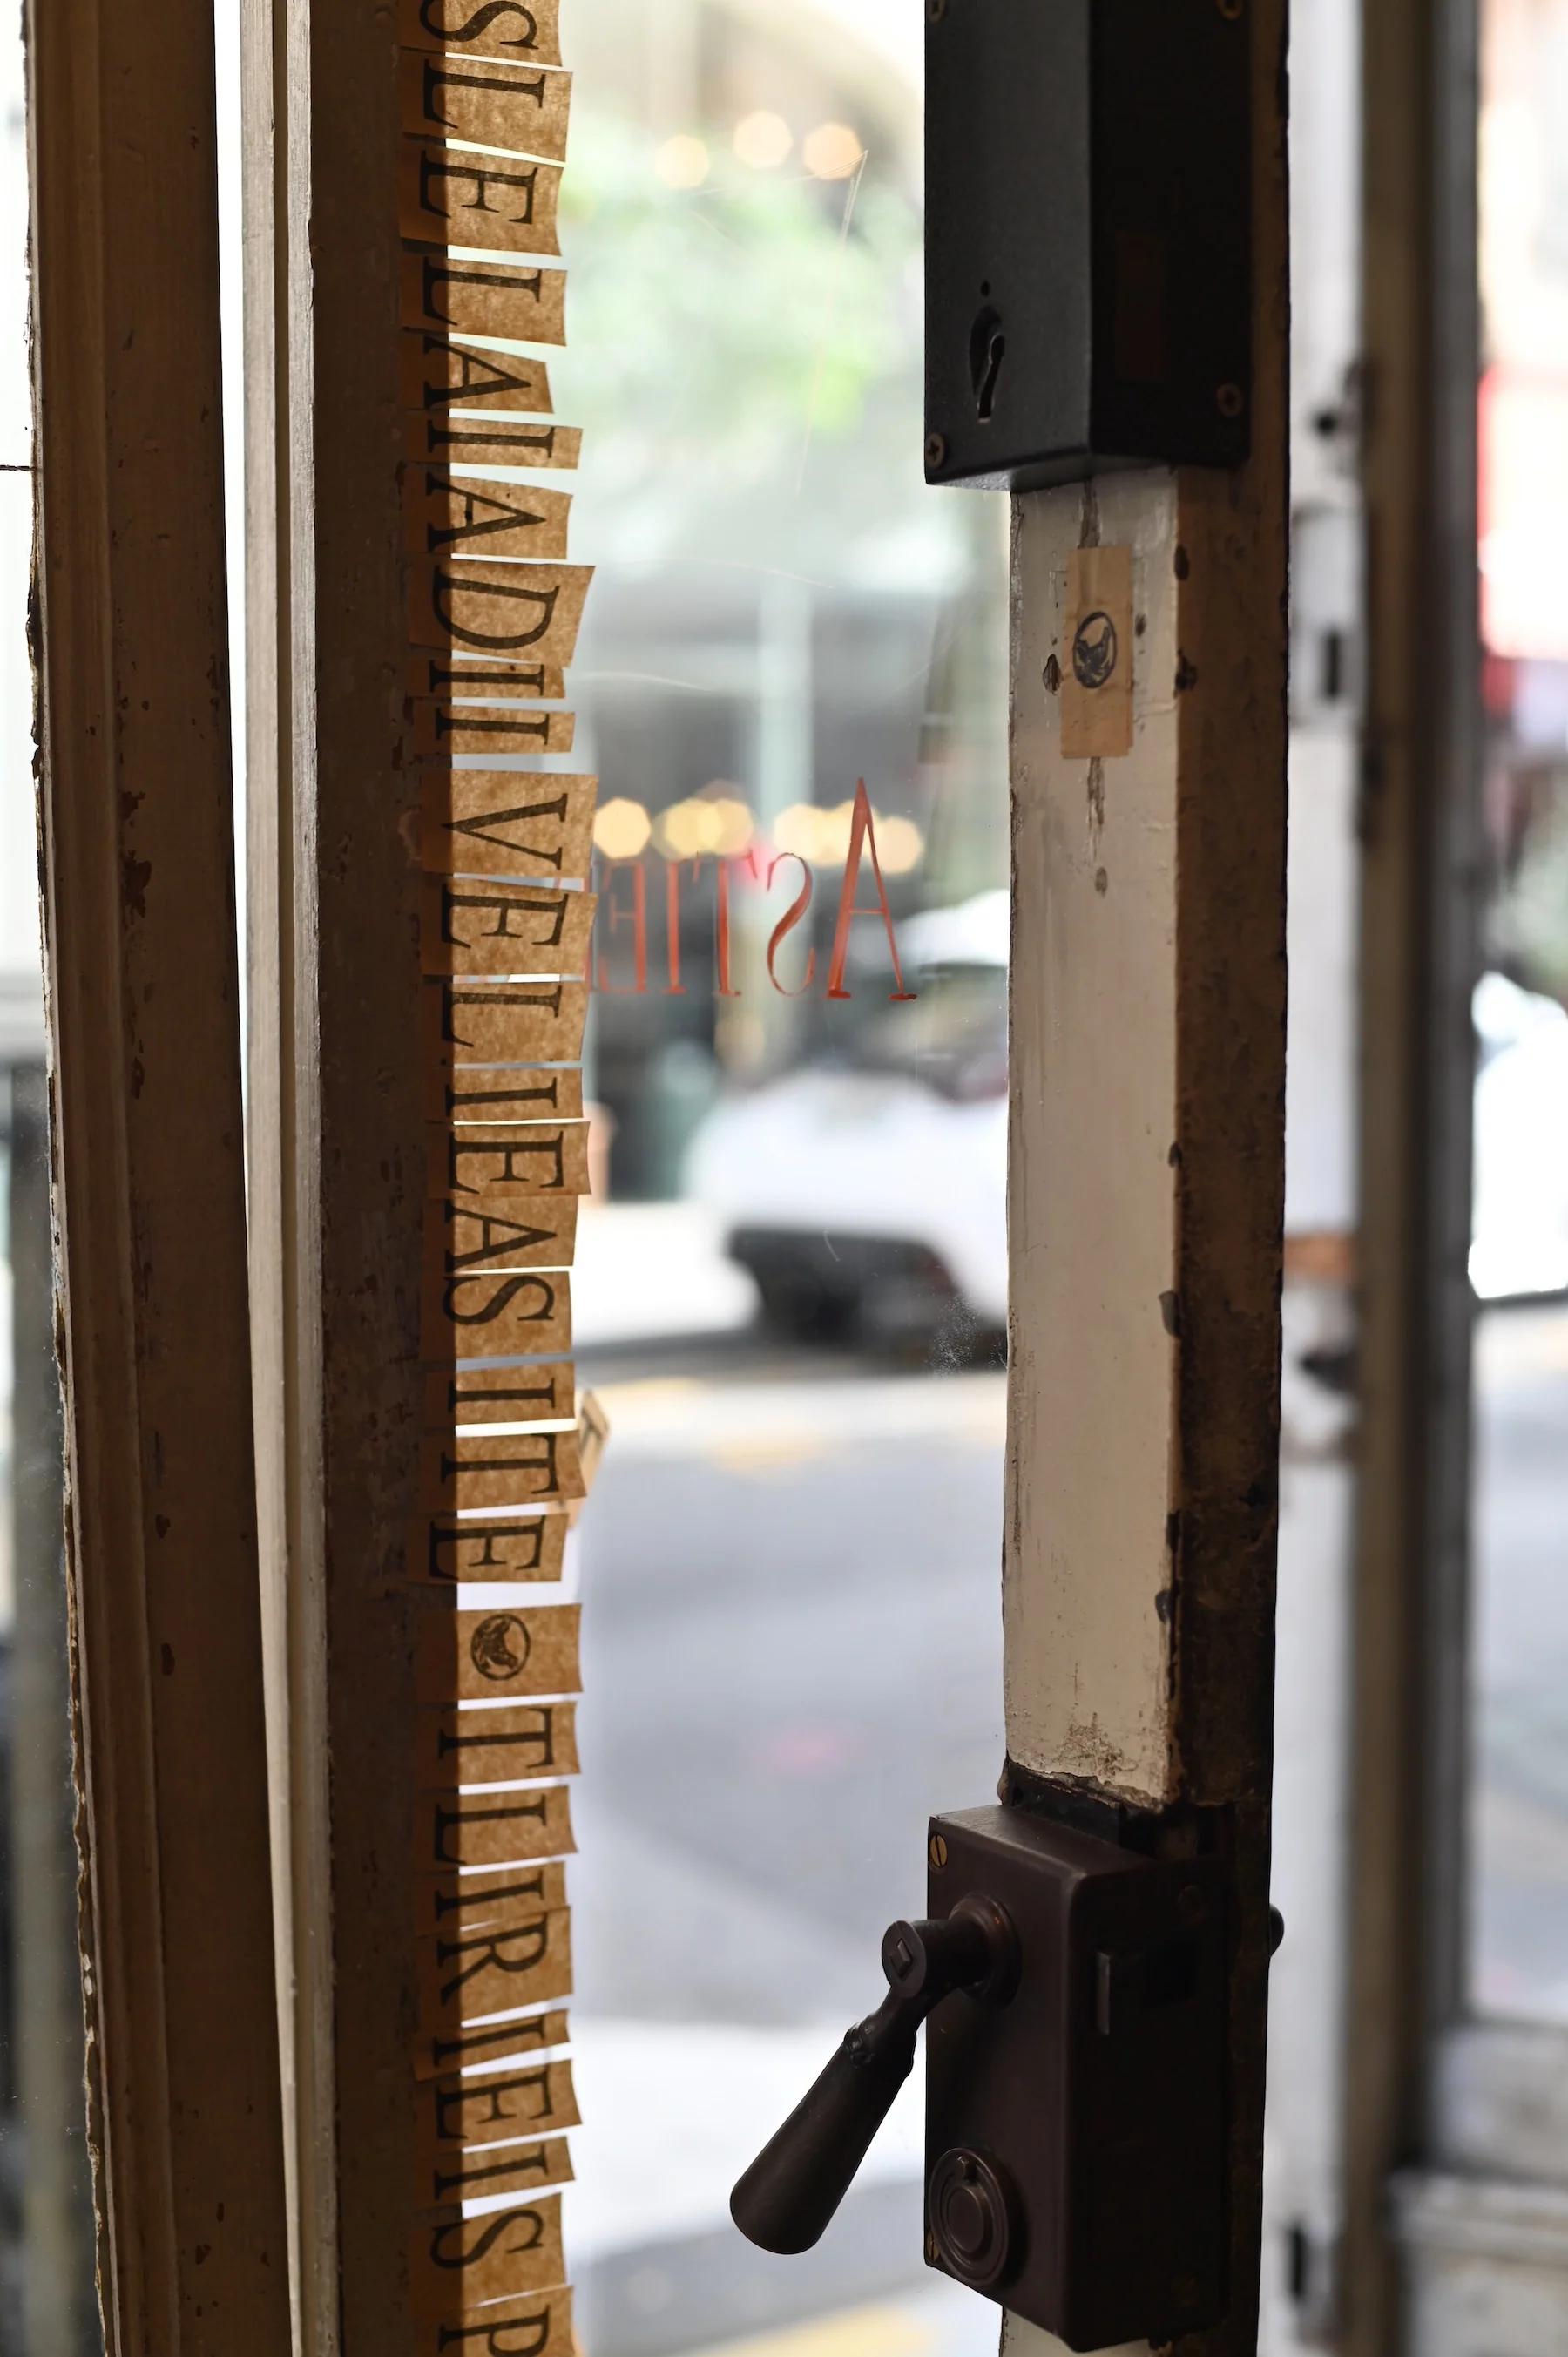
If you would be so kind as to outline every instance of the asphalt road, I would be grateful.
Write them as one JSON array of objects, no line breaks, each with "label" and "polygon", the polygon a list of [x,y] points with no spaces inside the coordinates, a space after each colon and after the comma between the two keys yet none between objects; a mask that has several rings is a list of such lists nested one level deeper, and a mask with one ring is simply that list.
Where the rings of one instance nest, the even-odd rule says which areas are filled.
[{"label": "asphalt road", "polygon": [[[893,1917],[923,1911],[927,1816],[990,1799],[1002,1764],[1000,1583],[1004,1380],[998,1373],[930,1376],[764,1347],[743,1336],[700,1352],[579,1362],[609,1407],[614,1435],[583,1531],[584,1770],[574,1802],[582,1853],[573,1866],[575,2065],[585,2116],[567,2232],[586,2336],[607,2357],[668,2357],[892,2298],[902,2319],[942,2298],[921,2260],[919,2080],[912,2080],[823,2244],[805,2259],[769,2259],[749,2248],[727,2223],[727,2188],[822,2068],[844,2029],[880,2000],[880,1935]],[[933,2347],[948,2357],[994,2351],[995,2311],[949,2287]]]},{"label": "asphalt road", "polygon": [[[585,1682],[583,1810],[608,1824],[618,1867],[607,1921],[585,1841],[581,2003],[618,2015],[718,2023],[788,2024],[866,2009],[880,1989],[879,1941],[887,1920],[922,1908],[927,1815],[990,1800],[1002,1764],[1000,1587],[1003,1379],[999,1373],[893,1373],[875,1363],[774,1352],[743,1339],[689,1373],[588,1366],[584,1374],[606,1392],[616,1432],[584,1531]],[[677,1889],[726,1895],[746,1935],[725,1937],[699,1902],[685,1916],[664,1902]]]},{"label": "asphalt road", "polygon": [[[926,1814],[989,1799],[1002,1759],[999,1580],[1004,1379],[994,1372],[898,1373],[874,1361],[788,1351],[743,1335],[690,1351],[589,1361],[588,1375],[609,1393],[618,1429],[585,1531],[585,1806],[612,1874],[585,1847],[584,1988],[597,2009],[655,2019],[788,2025],[860,2008],[875,1991],[878,1935],[889,1917],[919,1905]],[[1476,1988],[1484,2004],[1568,2019],[1568,1309],[1553,1305],[1485,1318],[1478,1340],[1474,1599],[1477,1782],[1472,1824]],[[646,1889],[654,1902],[633,1939],[631,1894]]]}]

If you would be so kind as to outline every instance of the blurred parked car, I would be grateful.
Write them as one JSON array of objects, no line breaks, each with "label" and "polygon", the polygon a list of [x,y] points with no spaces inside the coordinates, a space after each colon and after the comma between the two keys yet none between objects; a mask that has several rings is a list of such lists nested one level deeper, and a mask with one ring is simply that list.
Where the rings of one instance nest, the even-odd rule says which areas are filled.
[{"label": "blurred parked car", "polygon": [[[1006,1011],[1008,896],[998,891],[911,920],[899,934],[907,986],[918,994],[913,1004],[878,1006],[850,1037],[770,1085],[721,1103],[699,1129],[687,1160],[686,1190],[720,1218],[729,1254],[754,1277],[769,1323],[798,1340],[857,1339],[881,1343],[928,1336],[950,1323],[999,1330],[1005,1326]],[[1474,997],[1477,1042],[1472,1285],[1483,1301],[1568,1292],[1568,1009],[1495,972],[1483,975]]]},{"label": "blurred parked car", "polygon": [[728,1254],[754,1277],[768,1323],[797,1340],[856,1339],[882,1346],[950,1331],[967,1340],[1005,1328],[1006,988],[1009,908],[1005,890],[909,920],[899,931],[900,958],[912,1003],[887,1004],[885,979],[863,968],[851,1004],[831,1012],[845,1035],[790,1074],[718,1106],[695,1135],[686,1164],[686,1191],[720,1217]]}]

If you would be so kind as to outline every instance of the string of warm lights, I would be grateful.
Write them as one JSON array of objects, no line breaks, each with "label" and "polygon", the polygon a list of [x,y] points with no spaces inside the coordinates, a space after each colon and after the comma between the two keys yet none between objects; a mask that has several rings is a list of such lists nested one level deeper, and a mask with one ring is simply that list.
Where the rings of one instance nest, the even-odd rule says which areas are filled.
[{"label": "string of warm lights", "polygon": [[[800,143],[800,158],[809,175],[823,181],[848,180],[861,166],[865,152],[861,139],[850,124],[824,120],[804,135]],[[747,114],[736,124],[730,144],[738,161],[757,171],[779,169],[795,154],[795,134],[782,116],[764,109]],[[667,139],[659,150],[654,164],[660,178],[671,188],[688,190],[703,186],[710,175],[714,158],[707,140],[693,134],[682,133]]]},{"label": "string of warm lights", "polygon": [[[804,803],[792,804],[765,825],[744,802],[727,796],[690,796],[656,814],[632,797],[617,797],[599,808],[594,828],[594,846],[605,858],[619,861],[638,858],[650,846],[668,861],[680,862],[709,857],[736,858],[764,840],[777,852],[794,854],[814,867],[842,866],[849,852],[854,809],[851,800],[830,809]],[[911,874],[920,865],[927,846],[923,831],[914,820],[873,811],[872,820],[882,872],[897,877]]]}]

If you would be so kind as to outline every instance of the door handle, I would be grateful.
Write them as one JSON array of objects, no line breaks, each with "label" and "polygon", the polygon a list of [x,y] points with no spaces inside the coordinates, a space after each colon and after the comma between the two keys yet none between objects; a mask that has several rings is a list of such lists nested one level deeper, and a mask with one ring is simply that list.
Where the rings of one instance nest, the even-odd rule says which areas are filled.
[{"label": "door handle", "polygon": [[889,1991],[878,2010],[851,2029],[811,2089],[736,2183],[730,2204],[733,2222],[750,2241],[770,2253],[794,2255],[813,2247],[831,2221],[914,2062],[918,2031],[936,2005],[962,1990],[984,2005],[1004,2006],[1016,1987],[1020,1943],[1006,1910],[987,1896],[972,1893],[945,1918],[895,1922],[885,1934],[880,1955]]}]

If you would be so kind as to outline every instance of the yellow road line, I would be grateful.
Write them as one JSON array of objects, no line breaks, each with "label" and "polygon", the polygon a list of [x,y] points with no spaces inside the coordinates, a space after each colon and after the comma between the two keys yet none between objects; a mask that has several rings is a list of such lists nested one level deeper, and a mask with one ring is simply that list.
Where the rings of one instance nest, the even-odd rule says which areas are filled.
[{"label": "yellow road line", "polygon": [[703,2352],[701,2357],[928,2357],[932,2346],[932,2333],[903,2309],[877,2305],[844,2312],[794,2328]]},{"label": "yellow road line", "polygon": [[735,1439],[714,1438],[703,1453],[708,1460],[739,1475],[779,1471],[830,1454],[844,1444],[834,1444],[829,1437],[784,1432]]}]

